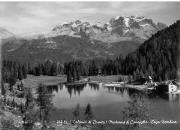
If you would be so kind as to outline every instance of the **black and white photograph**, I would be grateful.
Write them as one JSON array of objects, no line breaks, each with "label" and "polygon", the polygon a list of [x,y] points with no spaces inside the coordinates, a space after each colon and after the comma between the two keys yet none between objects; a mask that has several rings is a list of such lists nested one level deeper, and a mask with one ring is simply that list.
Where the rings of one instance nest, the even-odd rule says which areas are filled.
[{"label": "black and white photograph", "polygon": [[48,0],[42,1],[11,1],[0,1],[0,130],[180,130],[180,1],[112,1],[108,0],[100,1],[91,0],[87,1],[83,0],[52,1]]}]

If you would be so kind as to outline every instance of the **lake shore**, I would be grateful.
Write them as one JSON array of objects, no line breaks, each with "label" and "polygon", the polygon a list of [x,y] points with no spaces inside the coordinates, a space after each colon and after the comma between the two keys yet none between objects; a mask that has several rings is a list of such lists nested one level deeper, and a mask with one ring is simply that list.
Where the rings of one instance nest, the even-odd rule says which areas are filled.
[{"label": "lake shore", "polygon": [[[104,84],[113,82],[117,82],[118,81],[120,77],[124,77],[121,75],[117,75],[103,76],[100,75],[96,76],[92,76],[84,77],[89,79],[89,81],[75,82],[71,83],[67,83],[66,77],[65,75],[53,76],[38,76],[28,75],[26,79],[23,80],[23,83],[25,87],[30,88],[35,88],[41,83],[45,85],[50,86],[57,85],[61,83],[65,83],[70,86],[72,85],[79,84],[93,83],[96,84],[102,83]],[[139,90],[143,90],[147,87],[144,85],[136,85],[126,84],[126,87],[130,88],[134,88]],[[125,77],[127,76],[123,76]]]},{"label": "lake shore", "polygon": [[[39,84],[41,83],[48,86],[49,85],[58,85],[60,83],[66,83],[67,79],[66,81],[66,77],[65,75],[53,76],[48,76],[40,75],[42,76],[27,75],[27,78],[23,80],[23,83],[25,87],[30,88],[36,88],[38,85]],[[89,76],[85,78],[89,78],[90,80],[91,81],[96,82],[100,82],[105,83],[118,81],[118,80],[120,76],[121,75],[113,75],[109,76]]]}]

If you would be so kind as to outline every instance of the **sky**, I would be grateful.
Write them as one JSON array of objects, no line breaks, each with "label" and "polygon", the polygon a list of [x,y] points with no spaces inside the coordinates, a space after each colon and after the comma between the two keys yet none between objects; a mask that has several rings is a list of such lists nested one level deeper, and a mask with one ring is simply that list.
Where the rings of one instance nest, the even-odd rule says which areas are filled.
[{"label": "sky", "polygon": [[47,32],[57,25],[72,21],[78,20],[87,21],[92,23],[96,23],[98,22],[102,23],[106,23],[112,18],[118,16],[144,16],[152,19],[156,22],[162,22],[168,25],[173,23],[180,18],[180,2],[116,2],[73,2],[67,1],[69,2],[0,2],[0,26],[15,34],[21,35],[19,34],[40,33]]}]

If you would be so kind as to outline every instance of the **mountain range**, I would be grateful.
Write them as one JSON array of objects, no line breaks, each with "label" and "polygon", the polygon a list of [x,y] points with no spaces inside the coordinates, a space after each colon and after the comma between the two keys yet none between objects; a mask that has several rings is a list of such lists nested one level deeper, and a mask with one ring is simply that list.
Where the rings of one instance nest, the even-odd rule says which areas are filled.
[{"label": "mountain range", "polygon": [[89,22],[83,22],[79,20],[78,20],[71,22],[67,22],[63,24],[55,26],[49,33],[39,35],[25,36],[23,37],[32,39],[33,38],[44,38],[53,37],[61,35],[64,35],[73,37],[84,38],[88,38],[92,40],[98,40],[104,42],[112,43],[115,42],[131,40],[145,40],[149,38],[155,33],[160,30],[166,27],[166,25],[162,23],[154,23],[152,19],[150,19],[143,17],[138,17],[132,16],[128,17],[116,16],[116,18],[113,18],[109,20],[110,21],[105,24],[97,23],[98,24],[93,24]]},{"label": "mountain range", "polygon": [[143,17],[137,17],[133,16],[127,17],[117,16],[116,18],[112,18],[105,24],[93,24],[89,22],[83,22],[79,20],[74,21],[55,26],[51,31],[45,34],[42,34],[30,36],[16,36],[4,29],[0,29],[0,36],[5,38],[10,38],[3,41],[3,48],[2,50],[3,58],[8,59],[12,59],[24,61],[39,62],[48,59],[63,62],[69,61],[75,59],[105,58],[110,57],[115,57],[121,54],[124,56],[136,50],[144,41],[148,39],[154,34],[163,29],[167,27],[164,23],[156,23],[151,19]]},{"label": "mountain range", "polygon": [[88,22],[82,22],[78,20],[54,27],[49,35],[49,36],[66,35],[74,37],[87,37],[93,40],[97,40],[110,43],[115,42],[131,40],[137,40],[135,39],[143,40],[148,39],[153,34],[162,29],[166,27],[166,25],[161,23],[159,23],[155,24],[151,19],[148,19],[144,17],[133,17],[135,16],[127,17],[123,17],[117,16],[116,18],[112,18],[108,23],[104,24],[92,24]]}]

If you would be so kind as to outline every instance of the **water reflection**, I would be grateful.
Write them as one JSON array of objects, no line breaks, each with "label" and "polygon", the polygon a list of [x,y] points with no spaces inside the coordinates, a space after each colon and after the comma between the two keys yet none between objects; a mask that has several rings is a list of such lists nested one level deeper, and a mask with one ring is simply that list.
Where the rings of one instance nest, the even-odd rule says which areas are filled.
[{"label": "water reflection", "polygon": [[58,85],[49,85],[47,88],[49,92],[53,93],[54,92],[58,93]]},{"label": "water reflection", "polygon": [[86,84],[92,88],[90,89],[96,90],[94,91],[98,91],[100,86],[101,85],[91,83],[90,84]]},{"label": "water reflection", "polygon": [[63,84],[59,84],[59,89],[62,90],[64,86],[65,88],[65,85]]},{"label": "water reflection", "polygon": [[[179,116],[180,110],[180,95],[167,94],[154,91],[149,91],[145,92],[139,91],[135,89],[123,87],[105,87],[94,83],[94,84],[72,85],[68,86],[64,84],[60,84],[56,86],[50,86],[48,87],[50,92],[54,92],[52,93],[56,96],[53,97],[53,102],[54,106],[60,110],[62,110],[62,112],[57,119],[65,118],[68,119],[72,119],[72,112],[77,104],[79,104],[84,113],[85,108],[86,108],[88,103],[90,103],[96,116],[95,116],[97,120],[110,120],[108,119],[117,120],[121,120],[122,114],[121,110],[122,111],[126,106],[128,101],[132,99],[134,94],[136,94],[145,97],[145,102],[150,105],[150,109],[152,113],[156,113],[152,116],[157,119],[162,118],[160,119],[165,119],[169,120],[171,119],[176,120],[180,120],[180,114]],[[58,112],[54,114],[54,115],[58,116]],[[65,113],[64,110],[68,110]],[[69,112],[71,116],[67,116],[69,115]],[[64,114],[64,116],[61,115]]]},{"label": "water reflection", "polygon": [[70,96],[70,99],[72,97],[72,93],[74,93],[75,96],[78,92],[78,95],[80,95],[80,92],[84,90],[85,85],[83,84],[79,84],[77,85],[73,85],[67,86],[66,84],[66,88]]},{"label": "water reflection", "polygon": [[104,89],[107,89],[109,93],[114,93],[122,95],[126,94],[130,97],[131,97],[135,94],[139,95],[143,95],[144,93],[143,92],[136,89],[124,87],[116,87],[110,86],[112,87],[105,87],[104,85]]},{"label": "water reflection", "polygon": [[56,92],[54,93],[59,93],[59,91],[61,91],[65,88],[71,99],[72,95],[79,95],[79,97],[82,91],[83,93],[84,89],[85,88],[89,88],[93,91],[99,91],[101,87],[101,89],[107,90],[108,93],[112,93],[121,95],[122,96],[126,95],[130,97],[130,98],[135,94],[139,95],[143,95],[145,97],[149,99],[154,99],[159,98],[170,101],[179,101],[179,95],[175,94],[170,94],[164,93],[157,91],[148,91],[146,92],[131,88],[123,87],[108,87],[102,86],[99,84],[95,83],[91,83],[89,84],[85,84],[67,85],[63,84],[55,85],[50,85],[49,84],[48,89],[51,93]]},{"label": "water reflection", "polygon": [[179,100],[179,95],[175,94],[168,94],[169,96],[169,101],[178,102],[180,99]]},{"label": "water reflection", "polygon": [[56,85],[49,85],[48,87],[48,91],[52,93],[54,93],[52,92],[58,93],[58,92],[63,90],[63,88],[67,88],[66,89],[70,97],[72,97],[73,93],[75,96],[76,94],[80,95],[82,91],[83,91],[85,87],[88,87],[92,89],[90,90],[99,91],[99,87],[100,87],[99,85],[94,83],[89,83],[91,84],[83,84],[69,85],[62,84]]},{"label": "water reflection", "polygon": [[173,101],[178,100],[179,96],[180,95],[174,94],[169,94],[167,93],[154,90],[155,91],[149,91],[151,92],[147,93],[147,96],[149,99],[160,98],[164,100],[171,101],[169,102]]}]

